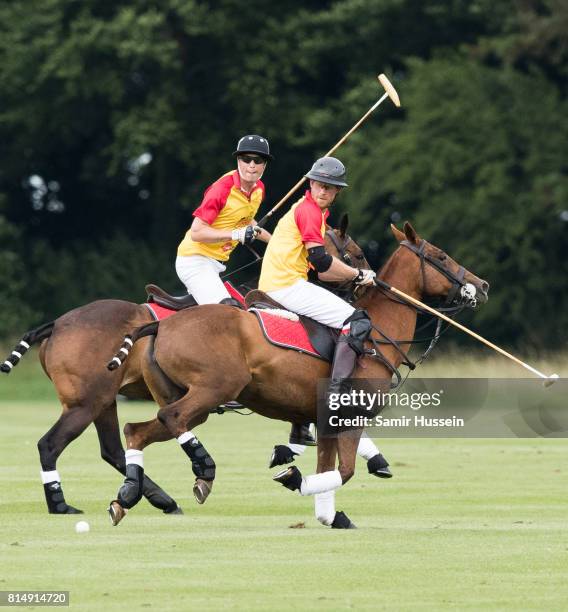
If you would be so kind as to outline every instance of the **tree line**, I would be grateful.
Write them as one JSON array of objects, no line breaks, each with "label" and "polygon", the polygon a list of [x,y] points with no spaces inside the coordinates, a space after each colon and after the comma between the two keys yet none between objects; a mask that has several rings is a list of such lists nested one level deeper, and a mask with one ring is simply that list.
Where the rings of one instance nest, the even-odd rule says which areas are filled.
[{"label": "tree line", "polygon": [[[385,104],[336,153],[348,167],[349,188],[342,193],[332,219],[345,210],[351,214],[351,233],[378,266],[394,248],[388,226],[409,219],[420,233],[492,284],[489,303],[472,316],[475,328],[498,342],[537,348],[563,348],[566,340],[558,330],[568,325],[566,240],[568,228],[568,6],[560,0],[353,0],[292,2],[171,0],[154,3],[143,0],[28,0],[0,5],[0,337],[10,337],[92,299],[112,297],[142,302],[144,283],[153,281],[176,293],[182,291],[173,269],[176,248],[206,187],[234,165],[230,153],[244,132],[267,135],[277,160],[266,170],[267,210],[341,137],[381,94],[375,75],[385,71],[401,95],[401,110]],[[248,261],[244,249],[234,265]]]}]

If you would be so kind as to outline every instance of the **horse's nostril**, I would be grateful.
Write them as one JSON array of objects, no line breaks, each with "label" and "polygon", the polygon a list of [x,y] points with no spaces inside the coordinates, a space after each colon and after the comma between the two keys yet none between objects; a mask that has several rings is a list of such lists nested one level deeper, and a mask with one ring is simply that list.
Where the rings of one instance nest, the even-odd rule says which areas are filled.
[{"label": "horse's nostril", "polygon": [[484,293],[487,294],[489,290],[490,286],[488,282],[484,281],[481,283],[481,287]]}]

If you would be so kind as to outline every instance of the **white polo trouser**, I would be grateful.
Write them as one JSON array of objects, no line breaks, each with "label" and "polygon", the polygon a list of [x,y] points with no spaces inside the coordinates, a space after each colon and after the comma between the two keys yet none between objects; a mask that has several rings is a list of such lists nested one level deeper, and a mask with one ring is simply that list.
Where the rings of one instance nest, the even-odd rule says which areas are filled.
[{"label": "white polo trouser", "polygon": [[319,286],[300,279],[291,286],[267,292],[269,296],[291,311],[295,313],[307,316],[323,324],[336,329],[343,329],[345,320],[355,312],[355,308],[331,292]]},{"label": "white polo trouser", "polygon": [[186,256],[178,256],[175,263],[176,273],[186,287],[189,294],[191,294],[199,305],[206,304],[216,304],[227,298],[231,297],[219,276],[226,268],[223,264],[212,258],[197,254]]}]

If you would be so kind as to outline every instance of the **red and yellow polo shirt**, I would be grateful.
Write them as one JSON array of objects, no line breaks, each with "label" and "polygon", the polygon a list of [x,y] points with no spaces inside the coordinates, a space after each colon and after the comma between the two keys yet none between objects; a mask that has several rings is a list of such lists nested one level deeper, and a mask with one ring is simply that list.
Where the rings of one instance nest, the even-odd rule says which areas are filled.
[{"label": "red and yellow polo shirt", "polygon": [[307,250],[304,243],[312,242],[325,245],[326,220],[329,215],[329,210],[322,210],[312,198],[310,192],[306,191],[305,195],[284,215],[278,223],[264,255],[259,283],[259,289],[266,292],[275,290],[290,286],[300,279],[307,280],[309,267]]},{"label": "red and yellow polo shirt", "polygon": [[[193,216],[198,217],[213,228],[227,230],[247,226],[253,220],[264,197],[265,191],[264,184],[259,179],[248,196],[240,188],[241,183],[238,171],[234,170],[224,175],[216,181],[205,191],[203,200],[198,208],[194,211]],[[178,256],[186,256],[198,254],[213,258],[220,261],[226,261],[239,242],[230,240],[216,243],[201,243],[193,241],[191,237],[191,230],[188,230],[177,251]]]}]

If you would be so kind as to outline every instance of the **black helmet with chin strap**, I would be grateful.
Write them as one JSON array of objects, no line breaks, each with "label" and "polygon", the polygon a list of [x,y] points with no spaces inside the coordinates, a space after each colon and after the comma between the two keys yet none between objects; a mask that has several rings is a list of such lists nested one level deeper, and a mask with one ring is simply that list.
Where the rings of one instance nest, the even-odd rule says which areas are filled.
[{"label": "black helmet with chin strap", "polygon": [[346,176],[346,169],[342,162],[333,157],[322,157],[315,162],[310,170],[305,176],[306,178],[318,181],[322,183],[334,185],[342,187],[346,187],[349,185],[345,182]]},{"label": "black helmet with chin strap", "polygon": [[267,139],[258,135],[245,135],[238,142],[236,150],[232,154],[236,156],[241,154],[252,153],[260,155],[266,159],[273,160],[274,158],[270,153],[270,147]]}]

